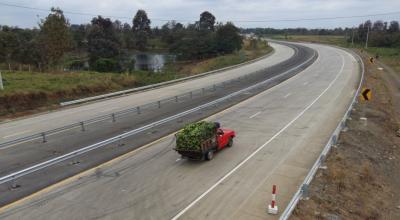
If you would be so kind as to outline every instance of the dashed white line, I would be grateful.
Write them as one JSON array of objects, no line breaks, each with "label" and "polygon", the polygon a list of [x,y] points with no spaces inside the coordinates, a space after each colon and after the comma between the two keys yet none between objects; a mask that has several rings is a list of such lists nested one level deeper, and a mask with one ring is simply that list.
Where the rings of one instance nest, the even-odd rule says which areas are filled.
[{"label": "dashed white line", "polygon": [[307,85],[308,83],[309,82],[304,82],[303,85]]},{"label": "dashed white line", "polygon": [[251,119],[255,117],[261,113],[261,112],[262,111],[258,112],[249,117]]},{"label": "dashed white line", "polygon": [[290,93],[289,93],[285,95],[284,98],[286,98],[292,94]]}]

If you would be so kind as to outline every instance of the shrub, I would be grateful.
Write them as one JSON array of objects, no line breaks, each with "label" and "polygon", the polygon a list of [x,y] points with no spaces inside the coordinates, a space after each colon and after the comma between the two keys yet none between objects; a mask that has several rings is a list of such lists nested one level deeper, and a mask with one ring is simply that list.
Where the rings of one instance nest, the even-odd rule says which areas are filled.
[{"label": "shrub", "polygon": [[119,64],[116,60],[112,59],[104,58],[99,58],[99,59],[95,61],[93,69],[94,68],[96,71],[101,72],[108,72],[119,71]]}]

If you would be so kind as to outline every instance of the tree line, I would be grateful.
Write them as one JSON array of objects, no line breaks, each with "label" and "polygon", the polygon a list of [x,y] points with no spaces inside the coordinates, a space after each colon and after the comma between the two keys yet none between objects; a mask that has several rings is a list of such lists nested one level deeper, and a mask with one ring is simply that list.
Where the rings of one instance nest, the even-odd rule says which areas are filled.
[{"label": "tree line", "polygon": [[368,34],[368,46],[377,47],[395,47],[400,48],[400,27],[398,21],[384,22],[379,20],[372,23],[369,19],[367,21],[359,25],[358,28],[352,30],[352,34],[349,34],[348,41],[351,41],[355,43],[364,44],[367,39]]},{"label": "tree line", "polygon": [[395,47],[400,48],[400,33],[399,22],[395,21],[385,22],[381,20],[378,20],[374,22],[368,20],[355,28],[345,28],[323,29],[290,28],[283,29],[267,28],[253,28],[241,29],[241,32],[246,34],[253,33],[259,36],[278,35],[338,35],[345,36],[348,43],[365,44],[368,35],[368,45],[374,47]]},{"label": "tree line", "polygon": [[301,28],[286,28],[282,29],[268,28],[244,28],[246,29],[241,29],[241,32],[246,33],[246,34],[253,33],[259,36],[268,35],[343,35],[348,32],[349,32],[350,28],[345,28],[323,29],[317,28],[313,29]]},{"label": "tree line", "polygon": [[0,63],[7,63],[10,69],[12,64],[32,66],[40,70],[64,68],[66,64],[66,57],[71,59],[66,65],[82,67],[84,63],[81,54],[86,57],[91,69],[99,71],[114,71],[119,72],[133,69],[134,61],[127,58],[127,54],[132,50],[143,51],[157,49],[167,50],[176,55],[178,59],[188,60],[208,58],[240,50],[242,46],[242,38],[239,30],[232,22],[222,23],[217,23],[214,15],[207,11],[201,13],[198,21],[192,24],[184,24],[173,21],[168,22],[160,27],[150,28],[151,21],[144,10],[138,10],[132,19],[132,23],[123,23],[118,20],[112,21],[111,19],[100,16],[94,17],[89,24],[71,25],[60,8],[52,8],[50,14],[39,22],[39,28],[25,29],[16,27],[0,26]]}]

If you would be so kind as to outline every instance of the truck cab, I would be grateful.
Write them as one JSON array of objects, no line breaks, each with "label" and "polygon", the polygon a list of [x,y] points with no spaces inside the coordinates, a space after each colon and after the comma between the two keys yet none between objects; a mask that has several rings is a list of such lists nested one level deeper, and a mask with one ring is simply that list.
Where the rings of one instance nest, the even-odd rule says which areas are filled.
[{"label": "truck cab", "polygon": [[227,147],[231,147],[233,143],[233,138],[235,137],[235,133],[233,130],[218,128],[217,133],[218,145],[217,149],[220,150],[227,146]]}]

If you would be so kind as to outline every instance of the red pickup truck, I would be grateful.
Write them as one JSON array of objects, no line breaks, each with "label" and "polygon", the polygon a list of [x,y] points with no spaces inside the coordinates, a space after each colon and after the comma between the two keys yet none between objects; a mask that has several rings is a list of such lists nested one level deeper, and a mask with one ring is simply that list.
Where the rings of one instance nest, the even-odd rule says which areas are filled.
[{"label": "red pickup truck", "polygon": [[185,148],[174,148],[183,158],[187,158],[197,160],[201,160],[205,159],[208,160],[212,160],[215,152],[221,150],[226,147],[231,147],[233,144],[233,138],[236,136],[235,131],[223,128],[220,128],[219,123],[215,123],[215,130],[211,136],[212,137],[202,140],[200,146],[192,146]]}]

